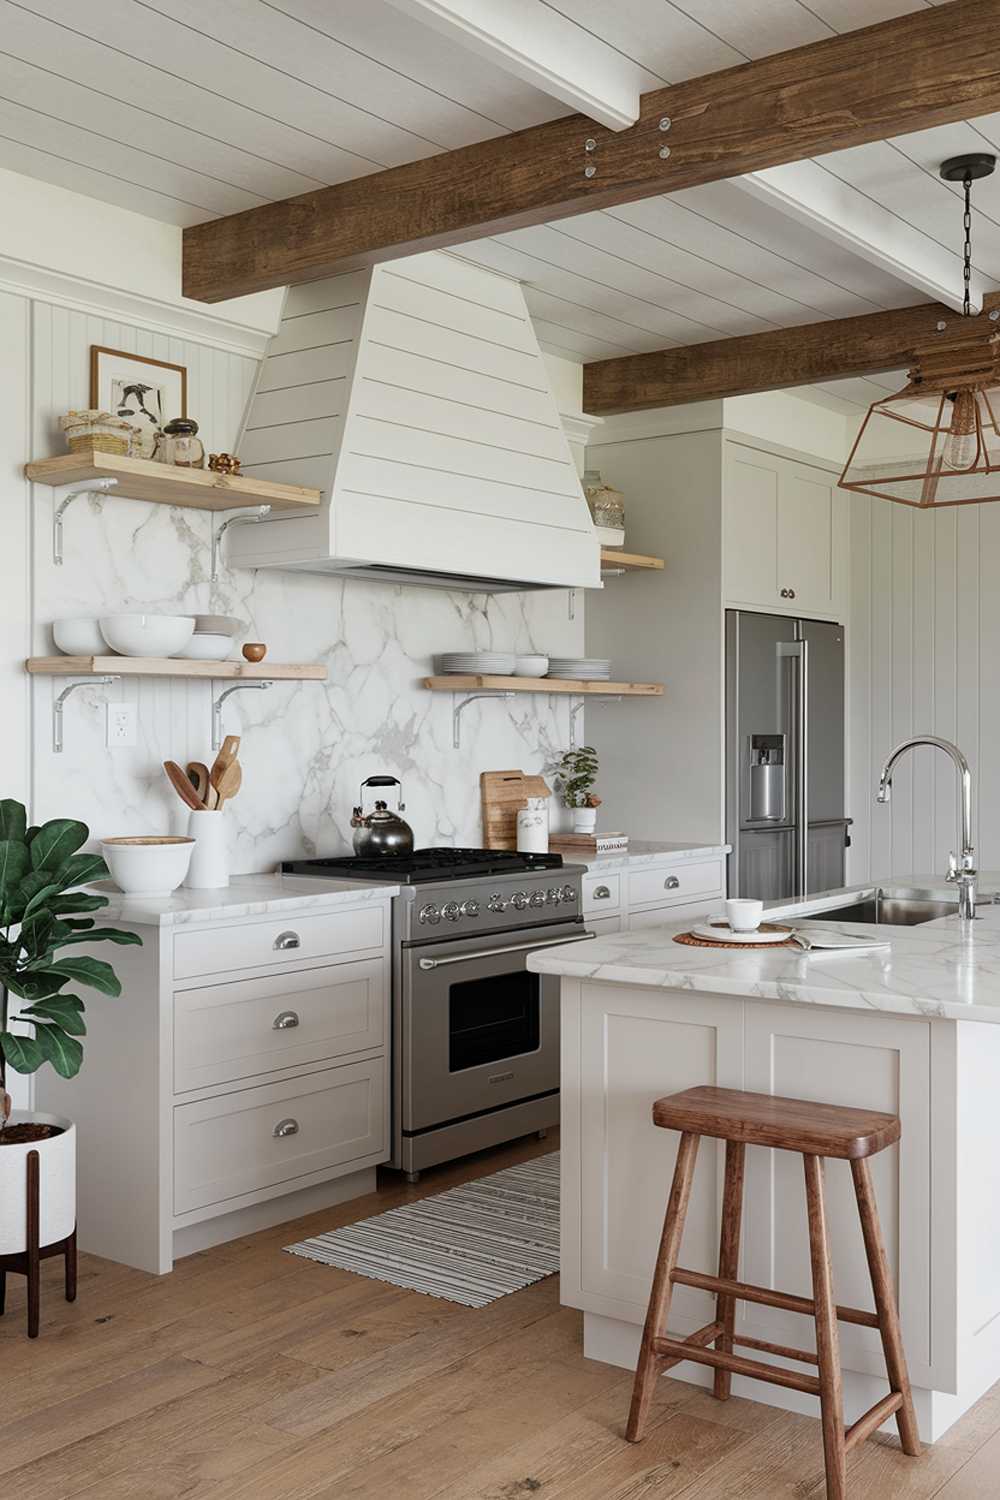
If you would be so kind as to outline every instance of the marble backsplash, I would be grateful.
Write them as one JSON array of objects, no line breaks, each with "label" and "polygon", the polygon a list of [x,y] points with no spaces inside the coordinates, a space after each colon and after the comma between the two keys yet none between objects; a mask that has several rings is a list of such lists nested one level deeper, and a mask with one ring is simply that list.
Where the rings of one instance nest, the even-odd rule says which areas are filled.
[{"label": "marble backsplash", "polygon": [[[463,713],[461,750],[452,748],[452,695],[428,693],[418,685],[440,651],[481,648],[583,654],[583,601],[570,620],[567,593],[476,595],[273,571],[222,571],[216,584],[209,579],[212,514],[100,497],[77,500],[65,518],[65,564],[55,566],[51,549],[52,491],[36,485],[33,517],[35,651],[52,651],[50,624],[54,618],[142,610],[228,613],[247,621],[246,639],[266,641],[271,661],[320,661],[328,667],[328,683],[287,683],[235,693],[224,706],[225,731],[242,734],[243,789],[229,809],[233,872],[267,871],[283,856],[349,851],[351,810],[364,777],[381,773],[399,776],[418,845],[480,843],[479,771],[517,767],[534,773],[568,744],[568,701],[534,694],[473,704]],[[161,761],[210,758],[212,684],[145,678],[79,689],[65,704],[65,750],[52,749],[51,708],[66,679],[38,678],[32,688],[35,818],[73,815],[87,822],[95,837],[183,830],[187,813],[165,781]],[[37,360],[34,393],[35,452],[62,451],[53,422],[59,411],[85,402],[86,346],[99,342],[189,363],[189,411],[202,419],[206,447],[231,448],[253,373],[253,361],[195,346],[164,348],[121,325],[73,328],[71,312],[64,336],[44,335],[66,362]],[[134,748],[106,748],[106,705],[108,701],[135,704],[138,737]]]}]

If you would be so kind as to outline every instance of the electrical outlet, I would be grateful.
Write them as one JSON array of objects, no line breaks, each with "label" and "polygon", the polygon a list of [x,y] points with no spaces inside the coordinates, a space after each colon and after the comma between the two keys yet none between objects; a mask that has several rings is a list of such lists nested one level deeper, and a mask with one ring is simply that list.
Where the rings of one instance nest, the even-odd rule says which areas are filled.
[{"label": "electrical outlet", "polygon": [[109,748],[134,747],[136,743],[136,730],[135,711],[133,705],[128,703],[109,703],[107,705],[107,722],[106,743]]}]

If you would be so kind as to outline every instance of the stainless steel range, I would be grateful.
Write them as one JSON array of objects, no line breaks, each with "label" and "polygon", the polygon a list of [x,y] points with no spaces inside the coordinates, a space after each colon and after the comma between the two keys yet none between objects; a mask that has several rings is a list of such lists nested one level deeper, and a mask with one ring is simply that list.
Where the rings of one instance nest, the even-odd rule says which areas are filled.
[{"label": "stainless steel range", "polygon": [[588,939],[580,913],[583,866],[564,865],[560,856],[463,849],[425,849],[406,856],[292,861],[281,866],[286,873],[357,878],[399,884],[404,888],[393,904],[393,1151],[391,1163],[415,1182],[424,1168],[553,1126],[559,1117],[559,982],[528,973],[525,955],[539,947]]}]

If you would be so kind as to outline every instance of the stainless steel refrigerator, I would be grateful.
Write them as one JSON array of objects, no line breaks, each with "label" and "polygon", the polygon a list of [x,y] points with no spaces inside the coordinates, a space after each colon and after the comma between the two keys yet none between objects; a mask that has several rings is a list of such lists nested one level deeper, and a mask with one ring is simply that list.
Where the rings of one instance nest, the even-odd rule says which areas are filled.
[{"label": "stainless steel refrigerator", "polygon": [[730,895],[763,899],[797,898],[844,885],[850,822],[845,809],[844,740],[844,628],[838,624],[727,610],[726,805]]}]

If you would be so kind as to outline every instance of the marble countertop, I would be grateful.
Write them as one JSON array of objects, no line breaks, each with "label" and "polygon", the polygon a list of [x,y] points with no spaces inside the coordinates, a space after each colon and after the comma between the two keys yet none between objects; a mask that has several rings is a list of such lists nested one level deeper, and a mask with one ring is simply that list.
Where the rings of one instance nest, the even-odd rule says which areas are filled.
[{"label": "marble countertop", "polygon": [[[983,905],[970,931],[953,915],[914,927],[880,926],[876,931],[888,940],[886,946],[858,953],[809,953],[787,949],[722,951],[681,946],[672,941],[674,934],[689,929],[691,920],[601,938],[591,943],[537,951],[527,959],[531,971],[614,983],[688,990],[874,1012],[1000,1023],[1000,905]],[[835,897],[846,902],[878,887],[870,883],[817,897],[802,905],[772,905],[767,914],[849,934],[875,934],[875,927],[808,917],[810,912]],[[953,901],[955,892],[938,876],[912,875],[879,882],[885,886],[910,886]],[[1000,892],[1000,872],[982,873],[979,888],[981,898]]]},{"label": "marble countertop", "polygon": [[228,887],[220,890],[193,890],[182,887],[167,897],[146,897],[125,894],[108,882],[97,883],[87,889],[108,897],[110,905],[95,915],[101,922],[167,927],[186,926],[220,920],[279,913],[290,906],[320,912],[369,901],[381,902],[399,894],[400,886],[382,883],[374,885],[363,881],[260,874],[233,877]]},{"label": "marble countertop", "polygon": [[616,869],[633,868],[661,863],[724,856],[730,852],[731,846],[727,844],[705,844],[678,842],[631,840],[627,849],[600,855],[573,855],[563,850],[565,862],[584,865],[593,871],[608,872]]}]

